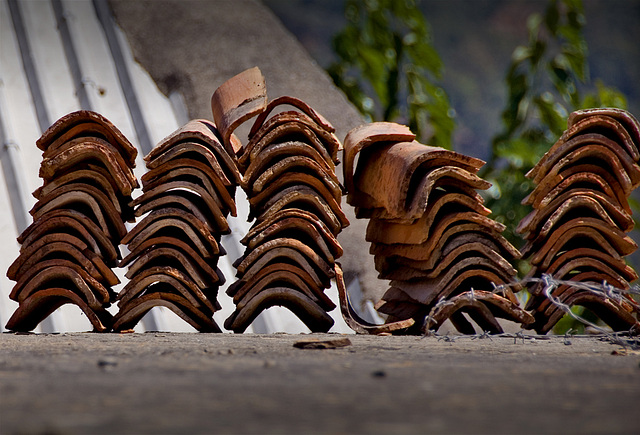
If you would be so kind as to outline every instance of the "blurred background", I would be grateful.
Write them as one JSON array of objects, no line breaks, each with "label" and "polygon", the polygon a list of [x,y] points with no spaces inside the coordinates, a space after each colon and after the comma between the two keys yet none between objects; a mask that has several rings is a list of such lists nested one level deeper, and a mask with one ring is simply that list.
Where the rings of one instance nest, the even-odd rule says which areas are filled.
[{"label": "blurred background", "polygon": [[[453,139],[454,148],[461,152],[485,159],[490,158],[490,141],[500,131],[501,115],[507,100],[506,74],[516,47],[528,44],[527,20],[534,14],[543,14],[551,2],[546,0],[515,1],[511,0],[423,0],[415,2],[428,24],[433,45],[442,60],[442,76],[439,82],[450,98],[451,105],[455,111],[456,128]],[[640,0],[587,0],[583,2],[585,23],[583,32],[588,51],[589,79],[585,89],[593,89],[597,80],[616,88],[626,97],[628,110],[638,117],[640,110]],[[333,39],[348,23],[345,13],[346,0],[262,0],[298,39],[319,65],[327,70],[338,59],[333,46]]]}]

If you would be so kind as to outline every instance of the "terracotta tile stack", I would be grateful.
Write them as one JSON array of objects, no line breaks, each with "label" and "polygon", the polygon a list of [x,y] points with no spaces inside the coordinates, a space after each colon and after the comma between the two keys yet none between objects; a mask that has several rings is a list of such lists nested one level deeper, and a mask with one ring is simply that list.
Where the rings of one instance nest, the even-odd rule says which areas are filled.
[{"label": "terracotta tile stack", "polygon": [[99,114],[87,111],[78,111],[65,116],[52,125],[35,144],[44,152],[39,174],[45,183],[33,193],[38,201],[30,212],[35,220],[18,238],[21,248],[20,255],[8,269],[7,276],[17,282],[10,297],[20,303],[7,325],[7,329],[17,331],[30,331],[60,306],[67,303],[75,304],[83,311],[96,331],[107,331],[111,328],[112,316],[106,309],[116,298],[112,289],[119,281],[112,271],[120,257],[119,245],[126,232],[124,221],[134,219],[129,204],[132,192],[138,185],[133,173],[137,151],[115,126]]},{"label": "terracotta tile stack", "polygon": [[235,191],[240,179],[235,160],[227,153],[220,140],[215,126],[207,120],[192,120],[158,144],[144,159],[149,170],[142,178],[143,194],[131,202],[136,217],[142,218],[123,240],[130,252],[120,263],[121,267],[129,266],[125,277],[131,279],[118,295],[119,311],[114,319],[114,331],[131,329],[153,306],[163,306],[171,310],[196,329],[203,332],[221,332],[213,319],[213,313],[220,309],[217,299],[218,287],[224,283],[224,277],[217,268],[218,257],[225,253],[219,242],[221,235],[230,233],[227,216],[236,214]]},{"label": "terracotta tile stack", "polygon": [[[635,118],[627,112],[616,109],[591,109],[572,113],[568,122],[568,129],[526,176],[534,180],[536,187],[522,203],[534,206],[533,211],[520,222],[518,230],[527,240],[522,254],[529,259],[532,268],[527,278],[549,275],[558,280],[594,283],[607,283],[620,289],[629,289],[631,282],[639,277],[623,258],[636,250],[637,245],[626,233],[632,230],[634,223],[627,198],[640,183],[639,151],[640,139],[640,126]],[[635,325],[640,326],[632,313],[637,313],[640,307],[629,297],[595,292],[561,284],[551,292],[551,296],[567,306],[579,305],[588,308],[616,331],[628,330]],[[528,290],[533,294],[526,308],[533,310],[536,321],[530,327],[541,333],[547,333],[565,313],[558,305],[549,300],[543,292],[544,284],[538,282]]]},{"label": "terracotta tile stack", "polygon": [[344,175],[348,202],[356,208],[356,217],[369,219],[366,238],[371,244],[371,249],[380,278],[391,280],[391,285],[375,308],[389,316],[388,322],[413,318],[416,323],[405,332],[417,333],[437,329],[449,318],[458,330],[464,333],[476,333],[464,312],[484,331],[497,333],[503,331],[495,317],[526,323],[534,320],[517,306],[517,300],[511,290],[503,291],[504,297],[493,292],[494,286],[513,282],[517,273],[508,261],[519,257],[519,253],[501,234],[505,227],[487,217],[490,213],[476,189],[487,189],[491,185],[475,174],[485,162],[455,152],[418,143],[408,127],[392,123],[373,123],[353,129],[345,138],[345,158]]},{"label": "terracotta tile stack", "polygon": [[[259,70],[253,69],[233,78],[217,91],[212,101],[215,120],[241,118],[245,119],[259,113],[250,131],[248,144],[243,147],[231,131],[225,134],[229,146],[237,153],[240,169],[243,174],[242,185],[250,202],[249,220],[256,220],[242,241],[246,248],[245,253],[235,263],[238,280],[229,287],[227,293],[234,298],[236,310],[225,322],[225,328],[242,333],[262,311],[274,305],[285,306],[294,313],[313,331],[328,331],[334,321],[327,313],[336,307],[324,292],[335,275],[335,261],[343,252],[335,236],[349,223],[340,207],[342,190],[334,171],[340,145],[330,124],[304,102],[290,97],[277,98],[264,106],[257,101],[267,102],[264,81]],[[237,102],[250,102],[254,106],[237,109]],[[229,95],[231,90],[245,89],[245,95]],[[286,105],[295,110],[280,110]]]}]

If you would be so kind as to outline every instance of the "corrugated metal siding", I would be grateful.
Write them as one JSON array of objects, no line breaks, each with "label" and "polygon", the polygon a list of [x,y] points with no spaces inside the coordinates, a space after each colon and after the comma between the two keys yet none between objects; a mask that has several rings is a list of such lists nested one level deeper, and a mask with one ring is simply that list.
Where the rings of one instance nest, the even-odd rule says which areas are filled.
[{"label": "corrugated metal siding", "polygon": [[[135,172],[139,178],[145,170],[141,158],[152,146],[181,125],[186,119],[186,114],[177,94],[170,99],[161,94],[150,77],[133,59],[125,36],[114,24],[106,0],[84,1],[61,0],[41,1],[0,0],[0,127],[1,151],[0,204],[6,205],[0,209],[0,243],[3,249],[0,259],[0,270],[5,271],[18,255],[20,249],[15,237],[32,221],[28,211],[36,201],[31,194],[43,181],[37,176],[42,156],[35,143],[42,131],[61,116],[81,108],[97,111],[114,123],[140,151]],[[233,234],[222,239],[229,255],[221,258],[219,266],[224,273],[229,285],[236,273],[231,263],[245,249],[237,242],[250,226],[245,220],[248,206],[244,198],[238,198],[239,218],[230,218]],[[275,307],[264,312],[253,324],[253,332],[306,332],[306,328],[289,310]],[[77,306],[64,305],[38,327],[38,331],[49,332],[82,331],[91,328]],[[166,309],[155,307],[135,330],[193,331],[190,326]],[[0,279],[0,326],[1,330],[18,305],[7,297],[14,284],[2,272]],[[223,293],[226,286],[220,289],[219,301],[224,309],[213,316],[220,327],[233,309],[233,302]],[[336,322],[333,331],[350,332],[336,309],[332,314]],[[327,292],[337,302],[337,290],[333,287]],[[124,281],[124,270],[116,270],[117,275]]]}]

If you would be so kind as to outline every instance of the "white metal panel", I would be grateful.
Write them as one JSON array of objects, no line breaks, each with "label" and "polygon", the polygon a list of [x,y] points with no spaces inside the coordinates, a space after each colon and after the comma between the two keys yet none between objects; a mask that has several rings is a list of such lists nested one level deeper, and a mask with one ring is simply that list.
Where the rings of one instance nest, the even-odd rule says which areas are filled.
[{"label": "white metal panel", "polygon": [[75,94],[75,90],[69,69],[67,65],[64,52],[57,28],[55,17],[49,1],[21,1],[22,14],[27,34],[31,47],[47,109],[51,123],[63,116],[80,108]]},{"label": "white metal panel", "polygon": [[[6,323],[19,304],[9,299],[9,295],[15,283],[6,277],[6,272],[9,267],[18,256],[19,252],[19,246],[16,240],[16,231],[10,207],[0,207],[0,242],[3,248],[0,257],[0,270],[4,272],[0,276],[0,331],[4,331]],[[8,193],[6,189],[6,185],[2,182],[0,185],[0,204],[10,204]],[[0,166],[0,179],[4,181],[4,173],[2,173],[2,166]]]},{"label": "white metal panel", "polygon": [[[4,122],[12,137],[10,138],[16,146],[19,157],[15,164],[20,165],[16,169],[20,176],[25,191],[21,193],[25,201],[25,206],[28,210],[35,204],[35,200],[30,193],[41,184],[38,173],[42,153],[35,146],[35,141],[40,135],[39,128],[28,85],[21,65],[17,42],[15,38],[8,8],[6,1],[2,0],[0,4],[0,84],[4,102],[7,109],[2,114]],[[17,237],[17,233],[13,238]]]},{"label": "white metal panel", "polygon": [[132,143],[136,142],[135,133],[118,79],[116,69],[101,27],[96,17],[93,5],[90,1],[70,1],[66,0],[62,2],[66,12],[67,21],[78,57],[80,61],[85,85],[93,110],[101,114],[111,121]]}]

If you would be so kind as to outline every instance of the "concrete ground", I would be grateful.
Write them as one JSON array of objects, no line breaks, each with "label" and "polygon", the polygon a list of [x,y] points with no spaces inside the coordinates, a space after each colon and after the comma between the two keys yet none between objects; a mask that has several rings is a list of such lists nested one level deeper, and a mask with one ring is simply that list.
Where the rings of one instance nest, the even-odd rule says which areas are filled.
[{"label": "concrete ground", "polygon": [[[303,335],[252,335],[151,333],[139,334],[95,334],[91,333],[22,335],[7,333],[0,335],[0,434],[157,434],[332,433],[589,433],[624,434],[637,433],[640,423],[637,402],[640,397],[640,353],[596,338],[571,338],[569,343],[562,337],[525,339],[511,337],[467,338],[344,336],[323,334]],[[298,349],[293,346],[297,341],[312,339],[332,339],[349,337],[350,346],[333,349]]]}]

